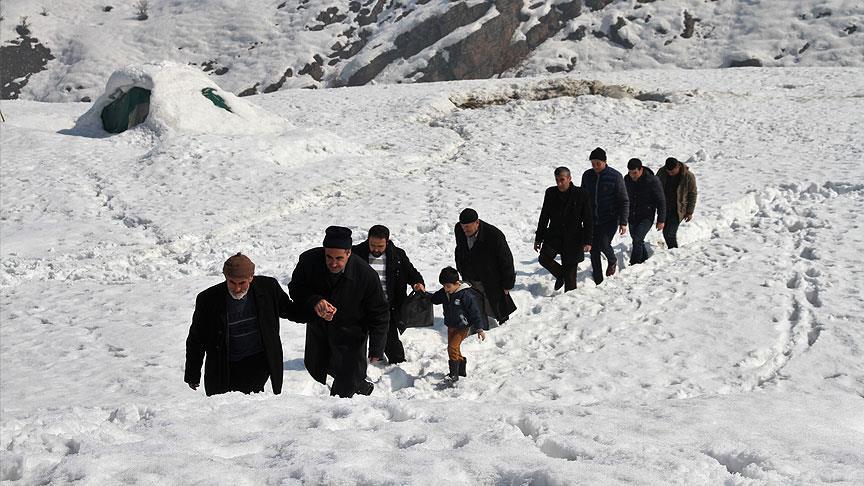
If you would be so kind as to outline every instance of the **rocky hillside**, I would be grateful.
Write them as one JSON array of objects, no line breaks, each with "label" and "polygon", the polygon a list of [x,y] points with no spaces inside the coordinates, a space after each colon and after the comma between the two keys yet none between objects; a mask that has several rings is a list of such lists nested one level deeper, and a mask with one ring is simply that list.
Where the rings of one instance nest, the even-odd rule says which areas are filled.
[{"label": "rocky hillside", "polygon": [[48,101],[88,101],[98,96],[111,72],[126,64],[170,59],[192,65],[217,78],[219,86],[245,96],[292,88],[319,88],[384,83],[420,82],[515,76],[539,76],[557,72],[646,68],[706,68],[752,66],[864,66],[864,3],[842,0],[457,0],[147,0],[111,5],[112,0],[56,0],[46,7],[27,0],[7,0],[3,5],[0,94],[4,100],[19,97]]}]

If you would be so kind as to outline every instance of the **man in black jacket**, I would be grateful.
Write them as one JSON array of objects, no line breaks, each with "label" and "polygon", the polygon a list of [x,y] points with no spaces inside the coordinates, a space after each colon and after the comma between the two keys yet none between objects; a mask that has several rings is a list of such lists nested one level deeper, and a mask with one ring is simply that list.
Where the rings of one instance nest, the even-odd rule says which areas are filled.
[{"label": "man in black jacket", "polygon": [[463,281],[467,282],[474,288],[484,294],[486,301],[486,311],[488,316],[492,317],[502,324],[509,319],[509,315],[517,309],[509,293],[515,284],[515,273],[513,257],[504,235],[498,228],[480,219],[476,211],[468,207],[460,213],[459,220],[454,229],[456,242],[455,257],[458,272],[462,275]]},{"label": "man in black jacket", "polygon": [[592,201],[592,206],[594,223],[592,247],[590,253],[594,283],[598,285],[604,280],[604,273],[602,267],[601,254],[605,255],[608,263],[605,276],[611,276],[615,274],[617,269],[617,258],[611,244],[617,230],[622,237],[627,231],[629,208],[629,201],[622,176],[618,171],[607,165],[607,159],[605,151],[601,148],[597,147],[590,153],[589,158],[592,168],[585,171],[582,176],[581,187],[588,192]]},{"label": "man in black jacket", "polygon": [[238,253],[224,262],[223,271],[226,281],[209,288],[198,295],[186,344],[186,357],[184,381],[194,390],[200,385],[201,367],[206,354],[204,377],[205,392],[208,396],[233,391],[246,393],[262,391],[269,377],[274,394],[281,393],[283,364],[279,325],[279,317],[301,322],[300,309],[293,303],[274,278],[254,275],[255,265],[247,256]]},{"label": "man in black jacket", "polygon": [[[578,264],[584,260],[584,253],[591,250],[593,222],[590,199],[587,192],[581,188],[573,185],[570,170],[566,167],[559,167],[554,170],[556,186],[549,187],[545,192],[534,243],[534,250],[540,252],[539,263],[556,278],[555,291],[564,286],[565,292],[575,289]],[[560,253],[562,264],[556,263],[555,258]]]},{"label": "man in black jacket", "polygon": [[632,240],[632,248],[630,264],[640,264],[649,258],[649,248],[645,242],[645,238],[654,223],[656,213],[656,227],[658,231],[663,230],[666,214],[666,207],[664,194],[659,180],[648,167],[644,167],[640,159],[633,158],[628,161],[628,173],[624,178],[629,200],[629,223]]},{"label": "man in black jacket", "polygon": [[325,385],[327,373],[334,377],[330,394],[348,398],[357,393],[369,395],[374,386],[365,379],[367,370],[366,347],[368,339],[370,361],[377,362],[383,355],[389,317],[389,309],[376,272],[362,259],[352,253],[351,229],[331,225],[327,229],[322,247],[312,249],[301,254],[288,288],[291,296],[308,318],[304,363],[308,372],[317,381]]},{"label": "man in black jacket", "polygon": [[399,337],[399,332],[405,330],[400,321],[399,311],[406,297],[406,286],[410,285],[415,291],[424,292],[425,288],[422,276],[415,268],[403,249],[396,246],[389,240],[390,233],[388,228],[382,225],[374,225],[369,229],[366,241],[356,245],[352,249],[352,253],[367,262],[378,275],[389,306],[390,316],[386,342],[384,350],[387,361],[391,364],[405,362],[404,348]]}]

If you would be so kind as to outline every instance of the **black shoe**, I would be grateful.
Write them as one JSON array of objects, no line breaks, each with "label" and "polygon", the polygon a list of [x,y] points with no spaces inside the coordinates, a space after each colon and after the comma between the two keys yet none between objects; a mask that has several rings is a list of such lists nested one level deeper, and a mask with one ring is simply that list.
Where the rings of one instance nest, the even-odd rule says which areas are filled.
[{"label": "black shoe", "polygon": [[373,392],[374,388],[374,383],[364,380],[359,385],[356,391],[357,394],[368,396]]},{"label": "black shoe", "polygon": [[612,276],[616,273],[617,267],[617,262],[614,262],[609,264],[605,273],[607,277],[611,277]]},{"label": "black shoe", "polygon": [[463,357],[462,361],[457,362],[459,363],[458,368],[458,375],[462,377],[467,377],[466,372],[467,358]]},{"label": "black shoe", "polygon": [[448,360],[449,369],[449,373],[448,377],[449,377],[451,381],[458,381],[460,373],[459,373],[461,361]]},{"label": "black shoe", "polygon": [[563,277],[557,277],[554,286],[554,290],[558,290],[564,285],[564,281]]}]

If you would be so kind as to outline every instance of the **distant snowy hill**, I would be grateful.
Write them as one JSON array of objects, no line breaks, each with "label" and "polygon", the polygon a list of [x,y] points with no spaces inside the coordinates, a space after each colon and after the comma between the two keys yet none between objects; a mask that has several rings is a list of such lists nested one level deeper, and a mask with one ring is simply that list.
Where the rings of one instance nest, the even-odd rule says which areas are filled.
[{"label": "distant snowy hill", "polygon": [[3,99],[20,98],[47,101],[91,101],[102,91],[111,72],[130,63],[172,61],[193,65],[215,78],[221,87],[238,95],[269,93],[280,89],[504,77],[536,76],[575,70],[614,70],[638,68],[708,68],[746,66],[864,66],[864,6],[861,1],[841,0],[536,0],[191,0],[185,1],[149,0],[144,21],[132,1],[114,5],[110,0],[56,0],[45,3],[22,0],[6,0],[2,7],[0,90]]}]

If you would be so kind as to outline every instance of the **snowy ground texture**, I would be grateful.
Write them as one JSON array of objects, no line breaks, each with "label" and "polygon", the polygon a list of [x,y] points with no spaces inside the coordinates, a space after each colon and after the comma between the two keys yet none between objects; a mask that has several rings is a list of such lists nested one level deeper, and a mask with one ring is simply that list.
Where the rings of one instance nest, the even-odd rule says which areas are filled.
[{"label": "snowy ground texture", "polygon": [[[516,88],[529,91],[546,81],[524,79],[280,92],[242,100],[288,121],[274,135],[273,124],[251,119],[237,135],[223,135],[224,110],[172,125],[168,115],[158,132],[148,124],[116,136],[93,137],[72,128],[89,104],[3,103],[0,304],[1,480],[19,484],[490,484],[505,485],[626,484],[864,484],[864,257],[864,71],[860,67],[573,73],[572,79],[593,79],[668,95],[668,104],[585,95],[458,110],[451,99],[493,100]],[[470,375],[451,390],[436,390],[447,366],[444,325],[404,333],[408,364],[369,368],[377,389],[370,398],[334,399],[302,369],[304,326],[283,320],[285,387],[280,396],[231,394],[208,398],[183,384],[184,344],[196,292],[220,281],[221,262],[239,250],[255,259],[260,274],[276,276],[285,286],[301,251],[319,245],[327,224],[349,225],[360,241],[369,225],[386,223],[433,289],[439,268],[452,263],[454,221],[467,205],[506,233],[517,263],[516,314],[483,343],[471,339],[464,347]],[[588,167],[587,154],[596,146],[604,147],[618,170],[634,155],[654,169],[669,155],[686,161],[698,178],[700,197],[694,221],[680,228],[681,249],[667,251],[654,233],[655,256],[641,267],[627,267],[595,288],[583,263],[576,292],[558,293],[530,247],[544,189],[553,184],[553,168],[565,163],[577,174]],[[613,241],[624,264],[630,248],[629,236]],[[175,93],[175,109],[190,101]]]}]

